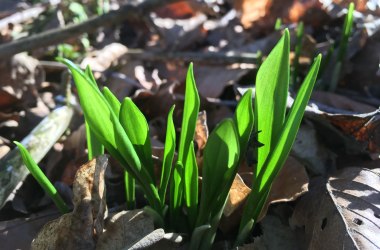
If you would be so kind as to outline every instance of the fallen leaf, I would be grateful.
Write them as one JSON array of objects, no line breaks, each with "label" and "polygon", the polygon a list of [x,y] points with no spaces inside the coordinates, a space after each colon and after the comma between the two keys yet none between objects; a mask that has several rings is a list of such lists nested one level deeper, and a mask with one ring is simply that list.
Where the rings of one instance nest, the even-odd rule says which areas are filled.
[{"label": "fallen leaf", "polygon": [[150,233],[154,231],[154,226],[153,219],[141,210],[132,210],[130,211],[123,211],[116,214],[111,217],[107,222],[105,226],[105,231],[100,237],[97,245],[97,249],[120,249],[129,248]]},{"label": "fallen leaf", "polygon": [[242,205],[248,196],[251,191],[251,189],[246,185],[245,184],[243,180],[240,176],[241,175],[237,174],[232,184],[223,213],[224,216],[229,217],[238,207]]},{"label": "fallen leaf", "polygon": [[30,215],[26,218],[18,218],[13,220],[5,221],[0,221],[0,241],[4,250],[9,249],[29,249],[32,241],[36,236],[39,230],[47,223],[52,220],[57,218],[60,214],[56,211],[47,210],[39,213]]},{"label": "fallen leaf", "polygon": [[251,27],[253,22],[257,21],[266,16],[272,3],[272,1],[268,0],[238,0],[234,1],[234,7],[236,10],[241,12],[241,23],[243,24],[244,28],[249,28]]},{"label": "fallen leaf", "polygon": [[73,200],[74,208],[73,212],[63,215],[59,218],[46,224],[32,243],[32,249],[91,249],[95,248],[96,240],[103,231],[103,224],[104,214],[106,210],[104,174],[108,163],[108,156],[102,155],[85,164],[78,170],[73,186]]},{"label": "fallen leaf", "polygon": [[154,11],[159,17],[163,18],[180,19],[184,19],[189,18],[195,15],[195,14],[194,10],[189,2],[188,2],[182,1],[184,2],[173,3],[160,8]]},{"label": "fallen leaf", "polygon": [[380,196],[380,169],[369,170],[356,167],[350,167],[344,169],[335,175],[329,178],[327,183],[322,179],[317,179],[314,181],[315,187],[298,202],[291,219],[291,225],[298,227],[303,227],[307,236],[308,244],[307,249],[376,249],[380,248],[380,242],[378,236],[380,232],[379,226],[380,208],[379,204]]},{"label": "fallen leaf", "polygon": [[[308,191],[308,184],[309,180],[307,174],[303,165],[290,155],[273,183],[271,190],[265,205],[259,217],[258,221],[261,221],[265,216],[270,205],[276,203],[293,201]],[[227,202],[227,210],[224,215],[229,214],[228,216],[223,216],[219,228],[225,233],[229,232],[239,225],[244,206],[247,196],[247,192],[249,192],[252,185],[253,175],[252,171],[244,172],[249,168],[245,167],[240,169],[239,170],[239,174],[244,181],[243,184],[239,179],[235,180],[234,189],[231,190],[233,195]]]},{"label": "fallen leaf", "polygon": [[373,112],[376,108],[372,106],[353,100],[351,98],[338,94],[331,92],[321,91],[315,90],[312,94],[312,100],[320,103],[335,108],[339,110],[349,111],[359,113],[368,113]]},{"label": "fallen leaf", "polygon": [[117,63],[119,58],[120,58],[126,53],[128,49],[123,45],[119,43],[112,43],[99,50],[94,52],[85,58],[83,60],[81,63],[81,67],[85,68],[86,66],[90,66],[93,71],[103,72],[112,66],[115,66]]}]

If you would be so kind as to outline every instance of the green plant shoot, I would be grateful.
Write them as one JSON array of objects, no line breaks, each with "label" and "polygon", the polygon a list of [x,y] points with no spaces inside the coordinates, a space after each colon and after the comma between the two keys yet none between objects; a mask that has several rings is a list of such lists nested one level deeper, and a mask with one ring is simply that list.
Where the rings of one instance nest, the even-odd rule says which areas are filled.
[{"label": "green plant shoot", "polygon": [[18,147],[20,151],[23,161],[28,169],[32,175],[53,201],[59,210],[62,214],[70,212],[68,207],[53,185],[42,171],[35,161],[33,159],[25,147],[20,143],[16,141],[13,142],[18,146]]},{"label": "green plant shoot", "polygon": [[[255,118],[258,123],[258,128],[263,131],[259,141],[264,143],[263,147],[258,148],[259,156],[257,167],[258,167],[253,183],[252,190],[248,198],[240,225],[238,237],[235,245],[242,244],[257,221],[269,193],[272,183],[283,165],[290,151],[295,138],[314,85],[317,77],[321,59],[320,54],[315,60],[301,87],[293,104],[285,119],[274,122],[268,124],[273,131],[266,129],[259,124],[265,124],[264,118],[273,121],[272,115],[278,110],[279,116],[283,115],[281,107],[276,106],[274,102],[278,102],[279,97],[285,98],[285,102],[281,101],[282,105],[286,106],[287,92],[287,88],[279,86],[283,84],[289,85],[289,81],[284,83],[281,79],[274,77],[272,81],[273,86],[268,86],[268,79],[260,76],[274,71],[276,76],[281,75],[285,76],[289,74],[289,65],[284,62],[289,62],[289,54],[282,49],[289,47],[288,33],[286,30],[283,37],[272,51],[259,70],[256,83],[256,104],[255,109],[258,113]],[[264,96],[269,100],[260,101],[260,97],[265,99]],[[268,143],[271,147],[268,151]],[[280,65],[282,61],[285,65]],[[263,112],[265,109],[268,113]],[[283,58],[284,54],[287,58]]]}]

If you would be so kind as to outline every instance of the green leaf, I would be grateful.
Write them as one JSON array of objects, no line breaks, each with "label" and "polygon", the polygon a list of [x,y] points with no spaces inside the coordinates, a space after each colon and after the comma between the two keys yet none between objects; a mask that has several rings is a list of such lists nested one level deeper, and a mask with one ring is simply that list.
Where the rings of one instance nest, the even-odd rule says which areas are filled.
[{"label": "green leaf", "polygon": [[347,15],[346,15],[343,27],[343,30],[339,47],[338,56],[338,61],[343,63],[344,59],[345,60],[348,43],[349,37],[350,37],[353,25],[353,21],[354,3],[351,2],[349,6]]},{"label": "green leaf", "polygon": [[[214,217],[213,212],[218,212],[226,199],[228,194],[225,190],[231,185],[236,173],[240,153],[239,144],[239,137],[232,119],[227,119],[223,121],[214,129],[209,137],[204,150],[204,156],[202,172],[202,187],[200,207],[196,225],[198,226],[210,223],[209,219]],[[214,208],[213,204],[218,204],[219,207]]]},{"label": "green leaf", "polygon": [[320,64],[321,60],[321,55],[318,55],[315,60],[304,81],[288,114],[282,131],[278,142],[265,163],[265,172],[262,173],[262,179],[260,175],[261,183],[260,181],[259,191],[265,189],[269,189],[271,184],[283,165],[291,149],[297,134],[304,112],[309,100],[317,77]]},{"label": "green leaf", "polygon": [[[100,155],[104,154],[104,147],[101,143],[96,137],[96,135],[92,131],[87,121],[85,121],[86,133],[86,137],[88,152],[88,159],[91,160],[97,156]],[[94,76],[92,73],[90,66],[88,65],[86,68],[85,73],[87,77],[91,80],[90,83],[93,84],[97,89],[97,84]]]},{"label": "green leaf", "polygon": [[175,151],[176,143],[176,136],[175,129],[173,121],[173,114],[175,106],[173,105],[169,112],[167,120],[166,138],[165,141],[164,153],[162,167],[161,177],[159,189],[159,193],[162,204],[163,205],[165,201],[166,192],[170,177]]},{"label": "green leaf", "polygon": [[207,224],[208,225],[202,225],[195,228],[192,234],[191,240],[190,243],[189,249],[199,249],[199,247],[202,241],[203,236],[211,229],[211,225]]},{"label": "green leaf", "polygon": [[126,171],[124,171],[124,179],[126,199],[126,206],[128,210],[132,210],[135,209],[136,200],[135,195],[135,179]]},{"label": "green leaf", "polygon": [[254,113],[255,115],[256,131],[261,131],[258,135],[258,141],[265,145],[262,147],[258,148],[258,161],[255,176],[256,177],[261,173],[265,161],[266,161],[268,154],[272,151],[278,140],[284,123],[285,116],[289,82],[289,32],[286,28],[284,34],[280,40],[268,56],[259,69],[256,80],[255,109]]},{"label": "green leaf", "polygon": [[194,144],[195,143],[191,142],[189,152],[187,156],[186,164],[184,168],[184,182],[185,186],[184,190],[185,200],[186,206],[188,210],[188,214],[189,224],[191,228],[194,228],[196,220],[198,203],[198,169],[195,152],[194,148]]},{"label": "green leaf", "polygon": [[107,101],[110,106],[112,111],[113,111],[116,116],[119,116],[121,105],[120,101],[117,98],[109,89],[108,87],[104,87],[103,90],[103,95]]},{"label": "green leaf", "polygon": [[252,91],[250,88],[242,97],[237,106],[234,117],[234,121],[236,125],[239,137],[240,149],[240,159],[245,154],[250,136],[253,128],[254,122],[254,117],[252,105]]},{"label": "green leaf", "polygon": [[88,153],[88,159],[91,160],[96,157],[100,155],[104,154],[104,147],[99,141],[96,137],[96,136],[91,130],[87,122],[85,120],[86,136],[87,145]]},{"label": "green leaf", "polygon": [[24,163],[32,175],[53,201],[62,214],[70,212],[68,207],[59,194],[53,185],[42,171],[35,161],[33,159],[25,147],[20,143],[16,141],[13,142],[18,146]]},{"label": "green leaf", "polygon": [[290,151],[295,139],[298,130],[307,104],[317,77],[321,59],[321,54],[315,60],[303,83],[291,108],[286,118],[284,126],[277,144],[269,155],[266,162],[264,164],[265,171],[262,171],[253,185],[252,192],[249,196],[243,214],[240,225],[239,232],[238,244],[242,244],[247,236],[252,227],[246,226],[253,221],[257,221],[257,219],[260,214],[272,184],[279,171],[280,171]]},{"label": "green leaf", "polygon": [[178,220],[180,216],[182,202],[183,190],[183,165],[182,163],[178,161],[175,165],[173,172],[171,181],[170,186],[170,197],[169,206],[170,222],[173,228],[174,227],[178,227]]},{"label": "green leaf", "polygon": [[73,63],[67,59],[59,58],[57,60],[67,65],[72,73],[77,88],[81,106],[83,110],[85,118],[96,137],[105,147],[110,154],[118,160],[139,183],[143,188],[150,205],[161,214],[161,204],[155,184],[146,168],[142,168],[140,160],[135,150],[135,149],[111,107],[106,99],[97,87],[93,83],[91,79],[80,69]]},{"label": "green leaf", "polygon": [[197,90],[193,72],[193,65],[192,62],[189,66],[186,79],[186,83],[185,98],[183,115],[182,124],[179,147],[178,160],[184,163],[186,161],[191,141],[193,141],[195,132],[197,117],[198,117],[200,102],[198,92]]},{"label": "green leaf", "polygon": [[153,166],[151,146],[150,138],[149,133],[149,127],[147,121],[142,113],[129,97],[126,97],[123,102],[120,109],[119,120],[125,131],[128,137],[132,143],[138,155],[142,161],[144,167],[148,172],[151,178],[150,182],[155,183],[155,179]]},{"label": "green leaf", "polygon": [[[86,120],[98,139],[107,149],[112,154],[114,154],[117,159],[128,163],[134,173],[141,171],[141,164],[133,146],[113,111],[111,109],[108,103],[98,88],[94,86],[91,79],[84,74],[78,67],[69,60],[60,58],[59,61],[67,65],[71,72],[75,81],[80,99],[81,106]],[[114,152],[123,152],[123,156],[122,154]]]}]

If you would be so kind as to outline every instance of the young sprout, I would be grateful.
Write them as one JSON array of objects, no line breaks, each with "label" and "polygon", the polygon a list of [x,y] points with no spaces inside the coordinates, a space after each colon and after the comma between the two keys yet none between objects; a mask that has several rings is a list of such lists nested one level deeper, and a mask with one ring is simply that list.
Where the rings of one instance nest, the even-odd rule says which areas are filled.
[{"label": "young sprout", "polygon": [[333,92],[336,88],[341,75],[341,70],[343,66],[346,56],[349,38],[351,34],[353,25],[353,21],[354,3],[350,3],[348,10],[348,12],[345,18],[343,29],[340,42],[339,47],[336,64],[335,64],[332,77],[331,82],[329,86],[329,91]]},{"label": "young sprout", "polygon": [[291,84],[292,84],[294,89],[298,89],[298,82],[297,80],[299,68],[299,60],[301,52],[302,47],[302,43],[304,35],[304,26],[303,22],[300,22],[297,28],[296,37],[295,55],[293,65],[292,75],[292,79]]},{"label": "young sprout", "polygon": [[13,142],[17,145],[19,149],[24,163],[32,175],[37,181],[39,184],[51,198],[59,210],[62,214],[70,212],[68,207],[57,191],[53,185],[42,171],[35,161],[33,159],[25,147],[20,143],[16,141]]}]

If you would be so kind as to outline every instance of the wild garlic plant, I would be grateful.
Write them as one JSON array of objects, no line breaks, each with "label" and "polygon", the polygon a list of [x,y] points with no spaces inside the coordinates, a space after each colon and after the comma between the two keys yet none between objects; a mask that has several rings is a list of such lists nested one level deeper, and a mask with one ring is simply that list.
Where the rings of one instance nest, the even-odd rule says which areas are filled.
[{"label": "wild garlic plant", "polygon": [[[57,59],[68,66],[74,78],[88,130],[88,144],[92,157],[103,152],[102,146],[125,167],[126,172],[127,202],[133,208],[135,182],[142,188],[149,205],[145,209],[155,220],[156,225],[170,231],[186,233],[190,236],[190,249],[211,249],[228,195],[239,166],[244,159],[252,132],[262,131],[258,134],[258,141],[265,145],[255,149],[258,161],[254,173],[252,190],[246,203],[235,245],[243,244],[257,220],[264,205],[272,184],[290,152],[318,73],[321,57],[317,56],[298,93],[290,110],[286,112],[290,73],[289,62],[289,33],[286,29],[281,39],[260,67],[256,79],[254,108],[252,108],[252,90],[248,90],[239,101],[233,119],[227,118],[220,122],[211,133],[204,149],[202,173],[198,169],[195,149],[193,141],[200,103],[199,97],[193,73],[193,64],[189,66],[186,79],[185,99],[179,145],[176,145],[176,135],[173,120],[174,105],[170,110],[168,117],[164,152],[161,175],[155,176],[153,166],[148,124],[145,117],[131,99],[126,97],[121,103],[108,88],[99,89],[89,67],[84,72],[72,62],[64,58]],[[202,176],[202,187],[199,195],[199,176]],[[176,149],[178,149],[178,157],[176,162],[173,161]]]}]

